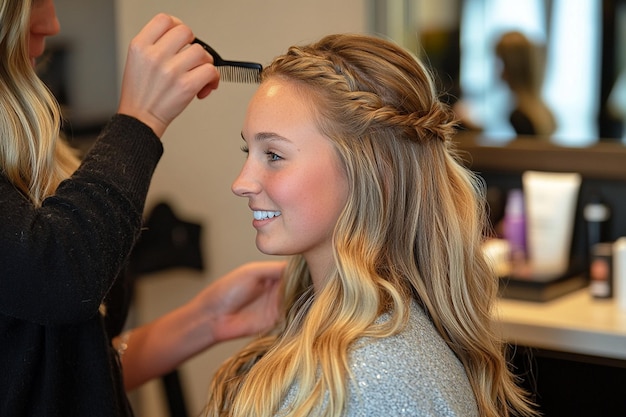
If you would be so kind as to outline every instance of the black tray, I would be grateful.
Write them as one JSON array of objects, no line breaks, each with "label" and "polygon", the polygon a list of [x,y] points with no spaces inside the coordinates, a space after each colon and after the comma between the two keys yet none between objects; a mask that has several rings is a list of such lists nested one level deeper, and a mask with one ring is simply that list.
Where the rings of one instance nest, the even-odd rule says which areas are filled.
[{"label": "black tray", "polygon": [[517,278],[513,276],[507,277],[501,277],[499,283],[499,296],[504,298],[540,302],[546,302],[579,289],[583,288],[588,285],[588,279],[582,274],[563,276],[548,280],[544,280],[540,281],[527,278]]}]

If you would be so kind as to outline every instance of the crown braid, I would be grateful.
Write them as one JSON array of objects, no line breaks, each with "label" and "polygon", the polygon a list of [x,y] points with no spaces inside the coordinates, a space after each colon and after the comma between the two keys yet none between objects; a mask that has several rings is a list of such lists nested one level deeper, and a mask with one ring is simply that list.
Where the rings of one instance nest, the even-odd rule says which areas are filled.
[{"label": "crown braid", "polygon": [[[419,83],[412,72],[417,65],[425,74],[427,71],[416,58],[408,54],[405,58],[412,67],[403,74],[395,70],[386,71],[390,65],[383,57],[373,63],[365,63],[366,54],[358,60],[353,56],[344,56],[339,48],[335,50],[331,42],[325,45],[293,46],[264,71],[263,77],[266,78],[275,73],[291,79],[300,80],[301,84],[311,86],[314,93],[329,97],[326,101],[341,108],[329,109],[326,116],[332,118],[341,116],[344,123],[349,117],[350,132],[364,134],[369,130],[396,128],[402,138],[420,144],[433,140],[447,141],[454,135],[457,124],[453,113],[448,106],[439,101],[431,85],[432,96],[425,98],[404,90],[407,80],[413,80],[414,85]],[[396,73],[401,79],[401,83],[383,82],[374,78],[377,74],[371,69],[380,64],[382,65],[379,75]],[[417,85],[414,91],[423,91],[422,87]]]},{"label": "crown braid", "polygon": [[429,140],[436,139],[446,142],[454,134],[456,124],[453,118],[451,118],[448,109],[439,102],[435,102],[431,108],[427,111],[418,111],[408,114],[402,114],[395,108],[391,106],[381,106],[380,108],[370,109],[374,123],[387,127],[397,126],[403,128],[406,138],[417,143],[423,143]]}]

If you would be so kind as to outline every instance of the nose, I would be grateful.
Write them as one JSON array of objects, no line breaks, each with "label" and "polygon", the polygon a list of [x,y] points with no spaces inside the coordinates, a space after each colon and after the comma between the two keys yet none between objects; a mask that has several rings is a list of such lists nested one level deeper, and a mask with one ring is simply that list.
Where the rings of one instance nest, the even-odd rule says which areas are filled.
[{"label": "nose", "polygon": [[34,2],[32,8],[31,13],[30,30],[31,34],[39,36],[53,36],[60,32],[60,24],[57,16],[54,4],[52,0],[42,0],[44,1]]},{"label": "nose", "polygon": [[252,195],[257,194],[260,190],[260,184],[254,178],[251,174],[251,167],[248,160],[247,160],[238,176],[231,185],[231,189],[234,194],[241,197],[248,197]]}]

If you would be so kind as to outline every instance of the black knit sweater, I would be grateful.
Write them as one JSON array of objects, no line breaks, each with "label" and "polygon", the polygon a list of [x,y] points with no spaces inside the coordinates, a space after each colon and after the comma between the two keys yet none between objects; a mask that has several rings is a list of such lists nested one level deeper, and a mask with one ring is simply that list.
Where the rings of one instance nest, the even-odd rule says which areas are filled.
[{"label": "black knit sweater", "polygon": [[[36,208],[0,173],[0,416],[111,417],[132,415],[124,392],[118,360],[109,340],[122,328],[126,316],[127,305],[122,298],[126,284],[122,273],[130,252],[140,233],[144,204],[151,177],[163,151],[161,142],[146,125],[128,116],[116,115],[111,120],[75,174],[59,186],[55,195],[45,200],[40,208]],[[98,308],[108,294],[107,313],[103,318]]]}]

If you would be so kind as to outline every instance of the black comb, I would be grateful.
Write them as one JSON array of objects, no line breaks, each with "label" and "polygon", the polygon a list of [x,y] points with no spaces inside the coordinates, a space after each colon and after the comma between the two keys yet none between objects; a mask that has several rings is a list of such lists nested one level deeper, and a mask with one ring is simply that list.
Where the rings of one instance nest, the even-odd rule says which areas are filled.
[{"label": "black comb", "polygon": [[254,83],[260,83],[260,76],[262,69],[262,65],[258,63],[241,61],[236,61],[224,60],[214,49],[204,42],[197,38],[192,42],[200,45],[213,57],[214,63],[220,73],[220,79],[227,82]]}]

